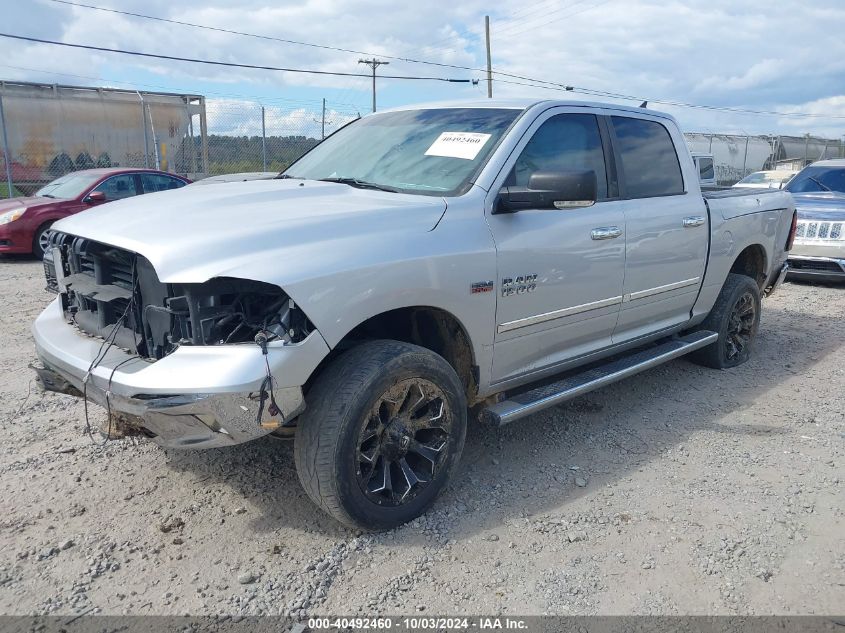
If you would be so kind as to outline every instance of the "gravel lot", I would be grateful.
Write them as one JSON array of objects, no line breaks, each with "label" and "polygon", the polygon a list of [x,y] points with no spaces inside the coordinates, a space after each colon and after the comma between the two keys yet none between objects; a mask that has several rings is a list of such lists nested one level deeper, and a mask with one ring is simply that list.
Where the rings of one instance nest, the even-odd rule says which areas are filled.
[{"label": "gravel lot", "polygon": [[[295,476],[291,443],[269,439],[231,449],[191,453],[165,451],[134,438],[98,446],[85,434],[83,405],[73,397],[38,393],[27,365],[35,359],[29,324],[48,301],[39,264],[29,259],[0,259],[0,418],[4,435],[0,451],[0,613],[215,614],[512,614],[834,614],[845,604],[845,563],[843,497],[845,421],[845,288],[788,284],[765,303],[761,336],[752,362],[722,373],[679,360],[498,431],[472,426],[458,475],[428,516],[384,535],[358,534],[342,528],[311,505]],[[104,414],[94,406],[91,421],[98,426]]]}]

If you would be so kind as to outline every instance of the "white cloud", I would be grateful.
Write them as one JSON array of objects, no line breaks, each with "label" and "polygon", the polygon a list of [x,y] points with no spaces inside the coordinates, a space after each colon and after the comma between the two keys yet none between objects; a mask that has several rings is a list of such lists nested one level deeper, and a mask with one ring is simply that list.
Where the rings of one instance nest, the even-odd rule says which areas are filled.
[{"label": "white cloud", "polygon": [[[260,103],[229,99],[209,99],[206,106],[209,133],[230,136],[260,136],[262,132],[262,107]],[[264,123],[267,136],[305,136],[319,139],[322,132],[322,109],[299,107],[293,108],[275,105],[264,105]],[[326,136],[357,117],[357,113],[348,111],[344,112],[333,109],[327,109],[325,130]]]},{"label": "white cloud", "polygon": [[[837,101],[845,92],[845,39],[841,35],[845,6],[841,0],[744,0],[710,0],[706,3],[659,0],[540,0],[529,6],[522,0],[502,0],[492,10],[494,69],[568,84],[644,97],[762,110],[794,111],[813,106],[819,114],[841,113]],[[484,66],[483,16],[492,6],[479,0],[458,3],[435,0],[424,5],[381,0],[312,0],[302,3],[270,3],[263,0],[187,5],[164,0],[111,0],[114,8],[243,31],[387,55],[415,57],[476,68]],[[6,19],[18,32],[68,41],[191,57],[345,72],[369,71],[357,63],[359,55],[219,33],[39,1],[24,7],[14,2]],[[353,101],[366,109],[370,84],[367,79],[305,75],[163,62],[0,40],[0,53],[4,64],[48,69],[57,72],[131,80],[140,68],[178,90],[190,91],[209,82],[231,86],[231,93],[250,94],[272,90],[296,100],[302,92],[317,89],[335,102]],[[795,119],[654,106],[674,113],[686,129],[760,132],[797,131],[841,133],[845,120],[830,118]],[[482,95],[484,91],[456,85],[381,81],[378,94],[395,102]],[[482,73],[393,61],[378,73],[484,78]],[[497,97],[535,95],[569,98],[576,95],[506,84],[503,79],[494,86]],[[52,77],[4,68],[5,76],[41,81]],[[69,82],[68,78],[58,74],[51,80]]]}]

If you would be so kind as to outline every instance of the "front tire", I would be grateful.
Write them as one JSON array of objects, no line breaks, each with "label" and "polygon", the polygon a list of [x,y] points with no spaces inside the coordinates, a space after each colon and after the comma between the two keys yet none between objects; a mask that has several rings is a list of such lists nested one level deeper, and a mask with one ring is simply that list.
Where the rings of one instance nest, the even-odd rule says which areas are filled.
[{"label": "front tire", "polygon": [[723,369],[737,366],[747,361],[750,357],[759,327],[761,308],[761,293],[757,284],[748,276],[730,273],[709,315],[701,325],[699,329],[715,331],[720,337],[712,344],[694,352],[689,356],[693,361],[712,368]]},{"label": "front tire", "polygon": [[447,482],[459,459],[465,441],[467,408],[463,386],[455,371],[442,357],[422,347],[397,341],[378,340],[363,343],[340,356],[317,378],[308,395],[308,407],[299,420],[295,442],[295,456],[298,475],[309,497],[324,510],[346,525],[367,530],[389,529],[416,518],[428,509]]},{"label": "front tire", "polygon": [[33,256],[40,260],[43,259],[45,251],[49,244],[49,233],[51,229],[52,222],[47,222],[38,228],[33,238],[32,252]]}]

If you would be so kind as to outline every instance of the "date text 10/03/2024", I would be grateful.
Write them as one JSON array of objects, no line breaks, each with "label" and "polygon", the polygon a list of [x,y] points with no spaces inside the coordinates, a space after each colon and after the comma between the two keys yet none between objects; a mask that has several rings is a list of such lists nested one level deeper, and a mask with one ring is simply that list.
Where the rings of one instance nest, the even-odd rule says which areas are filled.
[{"label": "date text 10/03/2024", "polygon": [[488,617],[469,618],[465,617],[440,617],[425,616],[421,617],[407,617],[397,620],[387,617],[361,618],[311,618],[308,622],[308,630],[389,630],[393,629],[413,631],[426,630],[525,630],[529,627],[524,620],[514,618]]}]

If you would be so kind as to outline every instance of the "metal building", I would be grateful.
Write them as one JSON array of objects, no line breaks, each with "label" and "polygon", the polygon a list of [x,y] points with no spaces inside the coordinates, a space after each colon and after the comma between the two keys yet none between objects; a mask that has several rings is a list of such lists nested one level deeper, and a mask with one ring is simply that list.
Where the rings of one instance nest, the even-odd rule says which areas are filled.
[{"label": "metal building", "polygon": [[18,193],[29,193],[40,185],[70,171],[99,166],[150,167],[181,174],[193,179],[202,175],[207,164],[206,102],[202,95],[143,92],[121,89],[0,81],[0,123],[2,123],[0,181],[11,180]]},{"label": "metal building", "polygon": [[700,153],[713,154],[717,180],[719,185],[731,185],[752,172],[777,168],[798,170],[815,161],[828,158],[845,157],[845,141],[836,139],[827,139],[808,135],[800,136],[770,135],[744,135],[691,132],[684,135],[690,151]]}]

